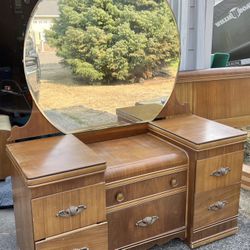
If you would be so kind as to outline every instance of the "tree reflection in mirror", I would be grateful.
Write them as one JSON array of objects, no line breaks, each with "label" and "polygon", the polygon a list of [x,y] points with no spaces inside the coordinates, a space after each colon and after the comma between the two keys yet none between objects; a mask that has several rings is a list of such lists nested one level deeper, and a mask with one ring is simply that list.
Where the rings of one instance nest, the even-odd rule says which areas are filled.
[{"label": "tree reflection in mirror", "polygon": [[51,123],[60,130],[65,133],[98,129],[152,120],[156,118],[166,103],[173,89],[179,65],[179,35],[172,11],[166,0],[147,0],[141,1],[125,0],[41,0],[34,9],[26,34],[24,58],[25,73],[31,93],[39,108]]}]

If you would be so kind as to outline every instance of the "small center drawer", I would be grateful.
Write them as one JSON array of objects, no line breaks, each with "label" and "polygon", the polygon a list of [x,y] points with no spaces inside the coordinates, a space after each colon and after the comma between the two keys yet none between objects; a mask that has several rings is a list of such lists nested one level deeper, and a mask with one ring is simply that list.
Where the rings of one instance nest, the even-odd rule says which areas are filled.
[{"label": "small center drawer", "polygon": [[105,212],[106,208],[105,195],[105,185],[102,184],[95,185],[56,194],[32,200],[32,207],[34,231],[34,235],[35,241],[39,240],[83,227],[100,222],[106,221],[106,216]]},{"label": "small center drawer", "polygon": [[243,162],[243,151],[239,151],[233,153],[222,155],[207,159],[197,161],[196,178],[196,193],[199,193],[225,187],[229,185],[235,184],[240,182],[241,178]]},{"label": "small center drawer", "polygon": [[169,190],[185,186],[187,182],[187,170],[173,174],[166,175],[145,180],[110,189],[107,189],[106,193],[107,201],[107,206],[109,207],[124,202],[129,201],[143,197],[144,197]]},{"label": "small center drawer", "polygon": [[196,229],[207,225],[212,224],[221,220],[235,216],[238,214],[239,204],[240,188],[240,184],[236,184],[228,187],[223,188],[219,190],[215,190],[195,195],[194,222],[194,228]]},{"label": "small center drawer", "polygon": [[44,241],[36,242],[36,250],[108,250],[108,242],[107,223],[103,223],[103,224],[91,226],[87,228],[78,230],[55,237],[50,238]]},{"label": "small center drawer", "polygon": [[113,212],[108,214],[109,240],[109,249],[116,249],[125,246],[162,234],[166,233],[175,229],[185,228],[186,197],[186,192],[182,192],[174,195],[169,196],[155,200],[146,202],[142,204]]}]

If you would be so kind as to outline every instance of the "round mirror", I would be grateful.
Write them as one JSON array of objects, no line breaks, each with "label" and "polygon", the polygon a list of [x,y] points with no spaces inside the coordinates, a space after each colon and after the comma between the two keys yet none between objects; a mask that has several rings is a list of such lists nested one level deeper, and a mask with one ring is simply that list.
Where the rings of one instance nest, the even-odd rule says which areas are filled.
[{"label": "round mirror", "polygon": [[170,7],[167,0],[43,0],[38,2],[31,17],[26,34],[24,54],[24,65],[26,77],[31,93],[38,107],[48,120],[63,133],[72,133],[76,131],[94,130],[127,124],[154,120],[164,107],[173,89],[178,70],[180,45],[177,27]]}]

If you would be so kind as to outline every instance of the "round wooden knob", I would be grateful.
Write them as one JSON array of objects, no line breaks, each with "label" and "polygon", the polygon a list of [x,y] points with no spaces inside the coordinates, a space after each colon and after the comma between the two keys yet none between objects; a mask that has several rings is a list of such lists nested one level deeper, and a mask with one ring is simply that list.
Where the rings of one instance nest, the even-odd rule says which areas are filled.
[{"label": "round wooden knob", "polygon": [[121,192],[116,195],[116,200],[120,203],[124,201],[125,199],[125,195],[124,197],[123,192],[122,194]]},{"label": "round wooden knob", "polygon": [[174,179],[171,179],[170,183],[172,187],[177,187],[178,186],[178,182],[177,179],[173,178]]}]

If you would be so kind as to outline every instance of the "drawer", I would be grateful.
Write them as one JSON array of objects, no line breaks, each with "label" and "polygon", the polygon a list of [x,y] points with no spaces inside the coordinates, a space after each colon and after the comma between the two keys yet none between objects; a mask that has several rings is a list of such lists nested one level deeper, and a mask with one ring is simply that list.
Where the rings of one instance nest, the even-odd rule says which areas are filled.
[{"label": "drawer", "polygon": [[54,237],[35,243],[36,250],[108,250],[108,240],[107,223],[103,223],[103,224],[92,226],[84,229],[76,230],[75,231]]},{"label": "drawer", "polygon": [[241,179],[242,170],[243,162],[243,151],[239,151],[233,153],[222,155],[215,157],[207,159],[197,161],[196,174],[196,193],[200,193],[224,187],[234,184],[239,183]]},{"label": "drawer", "polygon": [[[182,192],[174,195],[147,202],[136,206],[132,206],[128,208],[121,210],[116,211],[108,214],[109,242],[109,249],[113,250],[114,249],[124,246],[156,236],[167,232],[175,229],[179,229],[185,227],[186,196],[186,192]],[[144,222],[142,221],[144,218]]]},{"label": "drawer", "polygon": [[99,184],[95,185],[60,193],[32,200],[32,206],[34,235],[35,241],[43,239],[79,228],[105,221],[106,217],[105,184]]},{"label": "drawer", "polygon": [[183,171],[178,173],[167,175],[146,180],[130,184],[115,188],[109,189],[106,191],[106,195],[107,207],[111,206],[116,205],[120,203],[132,200],[162,192],[176,188],[183,187],[181,186],[186,186],[187,180],[187,171]]},{"label": "drawer", "polygon": [[215,223],[216,222],[232,217],[238,214],[239,204],[240,188],[240,184],[236,184],[228,187],[217,190],[215,190],[208,192],[197,194],[195,197],[194,220],[194,229],[198,228]]}]

